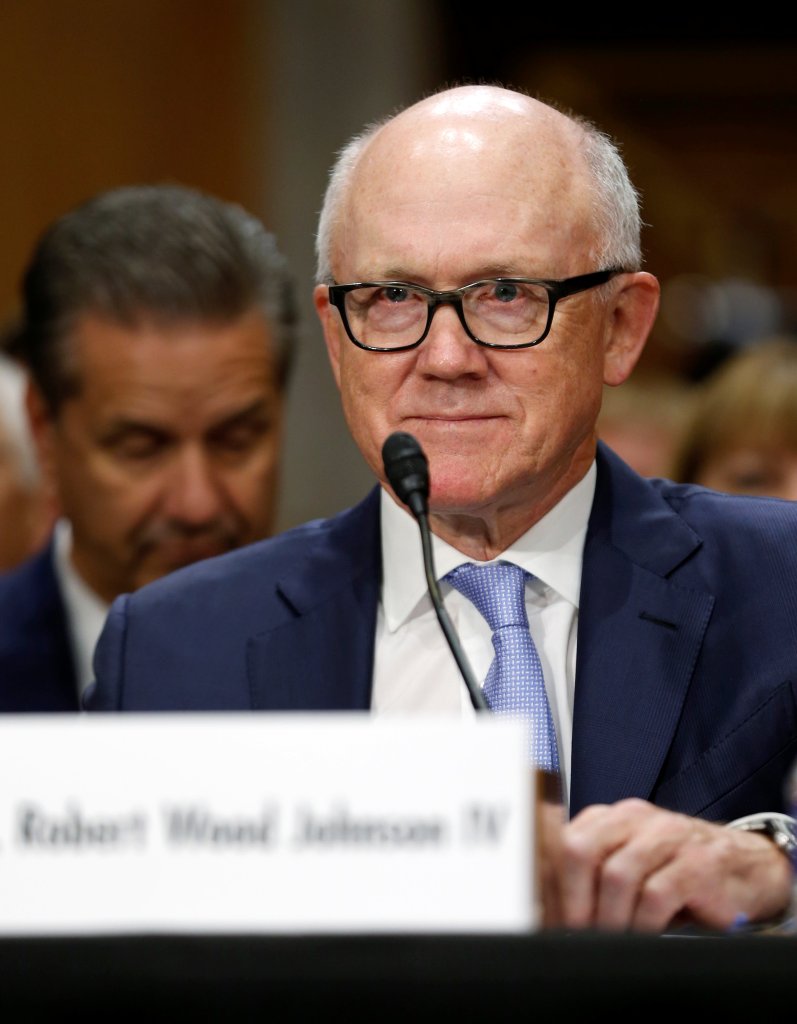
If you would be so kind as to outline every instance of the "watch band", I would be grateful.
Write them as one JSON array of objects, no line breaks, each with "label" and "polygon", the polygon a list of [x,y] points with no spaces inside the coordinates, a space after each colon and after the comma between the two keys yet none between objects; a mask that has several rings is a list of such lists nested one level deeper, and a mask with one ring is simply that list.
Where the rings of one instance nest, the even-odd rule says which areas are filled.
[{"label": "watch band", "polygon": [[726,827],[739,830],[752,831],[765,835],[791,860],[793,866],[797,871],[797,819],[786,814],[775,812],[762,812],[738,818],[728,823]]},{"label": "watch band", "polygon": [[727,823],[726,827],[737,830],[756,832],[765,836],[790,860],[795,876],[792,888],[792,898],[788,907],[774,919],[762,922],[752,923],[738,930],[749,932],[790,934],[797,931],[797,819],[779,812],[760,812],[735,819]]}]

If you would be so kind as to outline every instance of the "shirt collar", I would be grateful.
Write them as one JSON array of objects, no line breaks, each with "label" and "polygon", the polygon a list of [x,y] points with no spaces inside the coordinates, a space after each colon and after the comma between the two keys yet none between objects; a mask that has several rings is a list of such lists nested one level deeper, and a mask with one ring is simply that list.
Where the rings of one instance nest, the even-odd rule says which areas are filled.
[{"label": "shirt collar", "polygon": [[66,519],[60,519],[56,524],[54,542],[54,567],[66,612],[68,628],[75,665],[79,695],[93,680],[92,660],[95,646],[107,615],[108,607],[77,573],[71,561],[72,539],[71,525]]},{"label": "shirt collar", "polygon": [[[595,489],[596,467],[594,461],[585,475],[547,514],[499,556],[521,566],[578,608],[584,543]],[[381,496],[381,536],[383,571],[382,604],[387,628],[392,632],[405,623],[428,594],[418,525],[413,516],[401,506],[383,489]],[[435,570],[438,580],[467,559],[456,549],[434,535],[432,541]]]}]

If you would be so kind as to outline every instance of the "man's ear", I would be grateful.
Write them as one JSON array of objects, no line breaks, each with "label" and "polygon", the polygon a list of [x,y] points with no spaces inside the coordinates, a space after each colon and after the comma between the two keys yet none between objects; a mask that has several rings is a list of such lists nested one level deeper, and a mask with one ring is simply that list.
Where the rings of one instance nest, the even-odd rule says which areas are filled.
[{"label": "man's ear", "polygon": [[329,302],[328,285],[317,285],[313,292],[313,301],[320,320],[329,358],[336,383],[340,387],[340,357],[342,325],[337,311]]},{"label": "man's ear", "polygon": [[55,416],[41,391],[35,383],[29,378],[26,395],[26,408],[31,434],[35,444],[40,467],[46,481],[51,484],[55,479],[55,457],[54,448]]},{"label": "man's ear", "polygon": [[659,282],[652,274],[640,271],[623,275],[620,280],[620,288],[614,297],[607,341],[604,353],[604,383],[612,387],[623,383],[631,373],[643,350],[658,311],[660,292]]}]

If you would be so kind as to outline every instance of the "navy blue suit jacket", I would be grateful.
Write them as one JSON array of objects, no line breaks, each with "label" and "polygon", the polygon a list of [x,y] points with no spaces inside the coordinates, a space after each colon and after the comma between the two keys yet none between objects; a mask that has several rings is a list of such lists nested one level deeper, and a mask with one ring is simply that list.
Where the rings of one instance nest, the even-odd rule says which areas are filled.
[{"label": "navy blue suit jacket", "polygon": [[0,712],[54,712],[78,710],[77,686],[73,658],[68,636],[66,614],[55,575],[51,543],[19,567],[0,576]]},{"label": "navy blue suit jacket", "polygon": [[[591,803],[638,796],[675,810],[716,820],[785,807],[784,780],[797,752],[797,503],[722,495],[701,488],[641,478],[601,444],[598,452],[596,492],[585,544],[579,621],[572,751],[571,813]],[[89,710],[303,710],[368,709],[370,700],[375,626],[381,569],[378,488],[359,505],[331,519],[310,523],[271,539],[182,570],[114,603],[95,657],[96,688],[88,704]]]}]

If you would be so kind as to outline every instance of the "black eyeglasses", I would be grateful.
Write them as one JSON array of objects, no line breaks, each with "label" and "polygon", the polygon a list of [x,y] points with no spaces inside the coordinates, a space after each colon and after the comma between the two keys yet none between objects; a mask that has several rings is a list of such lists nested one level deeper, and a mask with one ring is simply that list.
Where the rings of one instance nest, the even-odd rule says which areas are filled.
[{"label": "black eyeglasses", "polygon": [[348,337],[358,347],[372,351],[402,351],[418,347],[428,334],[437,307],[448,304],[453,306],[468,337],[477,344],[496,349],[518,349],[532,347],[544,340],[550,330],[557,302],[566,297],[601,285],[624,270],[613,268],[559,280],[516,278],[498,278],[481,280],[453,290],[439,291],[400,281],[364,282],[329,285],[329,300],[339,311]]}]

